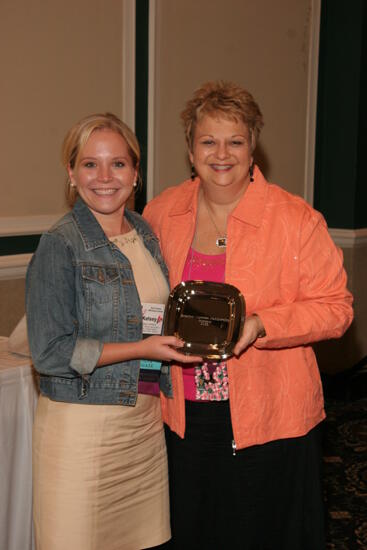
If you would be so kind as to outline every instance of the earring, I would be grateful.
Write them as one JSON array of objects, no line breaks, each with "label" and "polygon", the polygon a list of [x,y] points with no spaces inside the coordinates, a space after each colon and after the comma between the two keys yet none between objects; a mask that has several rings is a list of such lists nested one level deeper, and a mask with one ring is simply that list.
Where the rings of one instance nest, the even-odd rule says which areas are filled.
[{"label": "earring", "polygon": [[76,185],[73,183],[72,182],[70,178],[68,180],[68,185],[72,188],[76,188]]},{"label": "earring", "polygon": [[137,187],[137,183],[138,182],[134,181],[133,186],[133,188],[136,188]]},{"label": "earring", "polygon": [[254,168],[254,164],[252,163],[249,169],[250,181],[250,182],[254,182],[254,176],[253,178]]},{"label": "earring", "polygon": [[196,171],[194,166],[192,163],[191,168],[191,180],[194,181],[196,177],[197,173],[196,175]]}]

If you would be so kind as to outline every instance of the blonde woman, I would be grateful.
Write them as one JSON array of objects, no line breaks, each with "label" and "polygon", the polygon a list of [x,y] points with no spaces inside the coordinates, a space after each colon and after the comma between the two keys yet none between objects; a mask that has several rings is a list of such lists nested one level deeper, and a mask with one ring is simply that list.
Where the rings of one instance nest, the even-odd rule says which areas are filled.
[{"label": "blonde woman", "polygon": [[[135,550],[156,546],[170,539],[166,451],[159,399],[159,391],[172,395],[170,369],[164,361],[190,361],[178,351],[182,344],[177,338],[160,336],[161,319],[168,294],[167,271],[161,256],[157,240],[148,225],[138,214],[128,211],[126,203],[137,184],[140,154],[135,134],[112,113],[85,117],[70,129],[63,144],[63,163],[68,174],[67,195],[72,210],[43,235],[27,273],[27,315],[30,347],[35,367],[39,373],[41,394],[36,412],[33,443],[34,517],[37,550]],[[147,312],[145,317],[155,319],[155,323],[146,323],[142,311]]]}]

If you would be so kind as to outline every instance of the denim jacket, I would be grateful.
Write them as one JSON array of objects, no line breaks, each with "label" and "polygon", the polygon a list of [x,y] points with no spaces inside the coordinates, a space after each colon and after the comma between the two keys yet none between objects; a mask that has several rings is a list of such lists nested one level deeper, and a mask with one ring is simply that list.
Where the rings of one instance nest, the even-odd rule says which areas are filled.
[{"label": "denim jacket", "polygon": [[[93,214],[82,200],[78,199],[72,211],[67,214],[42,236],[28,269],[26,279],[26,303],[29,343],[35,367],[40,375],[40,388],[42,393],[54,400],[77,403],[136,405],[140,360],[131,360],[95,368],[102,350],[103,343],[114,342],[132,342],[142,339],[142,319],[141,304],[136,287],[130,262],[106,236]],[[130,224],[134,226],[149,251],[158,262],[166,278],[168,273],[160,252],[158,241],[147,223],[137,213],[125,210],[125,214]],[[168,365],[163,365],[160,380],[161,390],[169,397],[172,393],[170,373]]]}]

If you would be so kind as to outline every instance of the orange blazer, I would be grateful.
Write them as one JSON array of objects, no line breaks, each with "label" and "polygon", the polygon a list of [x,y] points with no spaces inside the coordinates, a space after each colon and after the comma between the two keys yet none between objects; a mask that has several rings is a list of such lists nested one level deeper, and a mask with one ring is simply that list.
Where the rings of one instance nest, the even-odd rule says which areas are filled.
[{"label": "orange blazer", "polygon": [[[353,318],[352,297],[347,289],[342,253],[334,244],[330,237],[323,217],[302,199],[265,180],[257,166],[254,177],[241,200],[228,219],[225,281],[237,287],[244,294],[248,316],[255,312],[260,316],[266,331],[266,337],[257,339],[240,357],[228,359],[228,370],[231,418],[235,442],[238,449],[278,439],[304,435],[325,417],[322,387],[316,360],[311,344],[316,341],[340,337],[349,326]],[[194,234],[200,180],[196,178],[166,190],[147,205],[143,214],[158,237],[170,274],[170,283],[172,288],[180,282],[184,265]],[[179,436],[185,437],[185,411],[182,369],[175,364],[172,368],[173,399],[162,396],[163,419]]]}]

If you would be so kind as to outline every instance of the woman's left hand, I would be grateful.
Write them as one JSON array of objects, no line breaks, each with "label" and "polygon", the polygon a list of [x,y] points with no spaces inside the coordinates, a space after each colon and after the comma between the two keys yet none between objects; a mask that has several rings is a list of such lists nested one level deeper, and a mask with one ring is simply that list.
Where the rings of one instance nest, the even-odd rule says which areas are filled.
[{"label": "woman's left hand", "polygon": [[238,357],[241,353],[247,349],[257,338],[265,336],[265,330],[261,320],[259,316],[254,314],[246,318],[244,325],[243,331],[241,337],[236,344],[233,351],[234,355]]}]

